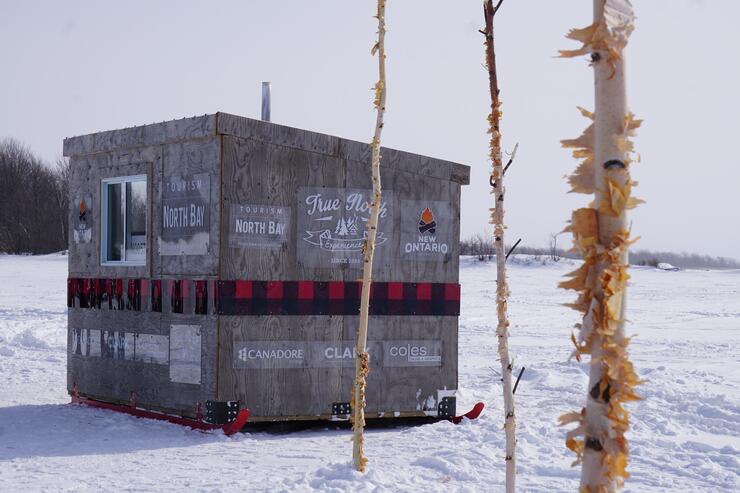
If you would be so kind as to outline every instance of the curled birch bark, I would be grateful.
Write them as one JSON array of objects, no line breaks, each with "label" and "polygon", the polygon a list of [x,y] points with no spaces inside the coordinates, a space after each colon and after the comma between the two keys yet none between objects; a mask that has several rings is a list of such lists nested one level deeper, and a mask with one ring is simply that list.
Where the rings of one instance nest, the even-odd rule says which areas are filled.
[{"label": "curled birch bark", "polygon": [[385,0],[377,0],[378,40],[371,50],[371,54],[378,56],[379,78],[375,86],[374,104],[376,111],[376,123],[374,136],[371,144],[372,156],[371,161],[373,193],[363,252],[364,256],[360,313],[356,347],[357,358],[356,363],[356,373],[351,397],[353,438],[353,464],[356,470],[364,472],[367,460],[364,454],[364,431],[365,421],[364,416],[366,379],[369,372],[369,355],[367,351],[367,337],[369,317],[369,305],[373,260],[382,196],[380,172],[380,144],[386,100],[385,77],[385,49],[384,45],[385,29]]},{"label": "curled birch bark", "polygon": [[628,258],[628,247],[631,243],[626,211],[641,202],[631,196],[630,166],[633,146],[629,138],[640,124],[627,109],[623,51],[633,28],[634,16],[629,0],[594,0],[594,23],[586,28],[571,30],[568,37],[584,43],[580,49],[560,52],[561,56],[568,57],[590,54],[595,76],[595,112],[580,111],[594,121],[578,139],[561,141],[564,147],[574,148],[573,155],[584,160],[569,179],[573,191],[595,195],[593,207],[575,210],[567,230],[573,233],[575,249],[581,252],[585,263],[569,275],[570,279],[561,283],[561,287],[579,292],[577,301],[572,306],[583,314],[578,336],[571,336],[576,348],[574,355],[578,360],[584,354],[590,355],[590,372],[586,408],[561,416],[561,424],[577,423],[576,427],[567,433],[566,446],[578,454],[574,464],[582,463],[580,492],[613,492],[622,486],[628,476],[627,469],[628,450],[625,434],[629,426],[629,415],[622,405],[639,399],[634,389],[640,382],[626,353],[629,340],[624,331]]},{"label": "curled birch bark", "polygon": [[515,492],[516,472],[516,451],[514,399],[512,380],[513,363],[510,358],[508,345],[509,325],[507,310],[509,291],[506,275],[506,256],[504,242],[505,227],[504,222],[504,202],[505,194],[501,144],[500,121],[501,114],[494,45],[493,20],[502,0],[494,8],[492,0],[486,0],[484,4],[486,61],[489,75],[489,84],[491,99],[491,112],[489,116],[490,156],[492,163],[491,183],[493,187],[492,191],[495,201],[495,207],[491,209],[491,222],[494,226],[494,241],[497,265],[497,314],[498,322],[496,332],[498,340],[498,351],[502,369],[503,394],[505,419],[504,426],[506,441],[506,492],[511,493]]}]

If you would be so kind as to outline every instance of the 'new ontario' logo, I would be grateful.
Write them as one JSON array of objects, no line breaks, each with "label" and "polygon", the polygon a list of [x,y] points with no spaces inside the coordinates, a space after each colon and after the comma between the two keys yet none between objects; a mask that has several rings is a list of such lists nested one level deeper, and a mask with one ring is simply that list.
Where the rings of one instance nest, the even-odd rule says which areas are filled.
[{"label": "'new ontario' logo", "polygon": [[438,239],[436,235],[438,226],[433,213],[429,207],[425,207],[423,211],[419,214],[418,229],[419,233],[415,240],[405,242],[404,247],[404,253],[409,254],[413,253],[426,254],[421,256],[427,256],[438,257],[433,254],[439,254],[443,255],[447,253],[449,249],[447,242],[443,239]]}]

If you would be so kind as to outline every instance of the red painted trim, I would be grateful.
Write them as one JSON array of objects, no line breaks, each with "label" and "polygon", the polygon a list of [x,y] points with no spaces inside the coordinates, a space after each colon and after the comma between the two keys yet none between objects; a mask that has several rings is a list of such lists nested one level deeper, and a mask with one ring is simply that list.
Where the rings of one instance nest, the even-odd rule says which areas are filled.
[{"label": "red painted trim", "polygon": [[109,410],[126,414],[141,418],[151,419],[169,422],[200,430],[211,430],[222,429],[225,435],[230,436],[240,431],[247,422],[250,414],[249,409],[241,409],[233,422],[222,425],[217,425],[194,419],[136,408],[134,399],[131,404],[126,405],[109,403],[95,400],[79,396],[74,390],[71,394],[71,403],[96,408]]}]

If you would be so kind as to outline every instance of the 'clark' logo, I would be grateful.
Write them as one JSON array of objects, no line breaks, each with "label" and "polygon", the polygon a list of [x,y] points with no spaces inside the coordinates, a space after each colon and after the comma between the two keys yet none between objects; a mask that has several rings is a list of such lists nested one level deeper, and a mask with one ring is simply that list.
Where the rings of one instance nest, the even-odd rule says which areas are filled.
[{"label": "'clark' logo", "polygon": [[418,227],[420,234],[434,234],[436,230],[436,223],[432,211],[427,206],[421,214]]}]

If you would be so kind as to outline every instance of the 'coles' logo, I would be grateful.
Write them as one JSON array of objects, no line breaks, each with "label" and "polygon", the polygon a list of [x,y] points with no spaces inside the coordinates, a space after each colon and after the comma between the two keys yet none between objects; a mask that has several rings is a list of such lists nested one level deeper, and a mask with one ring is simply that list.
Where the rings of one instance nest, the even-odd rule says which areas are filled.
[{"label": "'coles' logo", "polygon": [[418,227],[420,234],[434,234],[436,230],[436,223],[432,211],[427,206],[421,214]]}]

